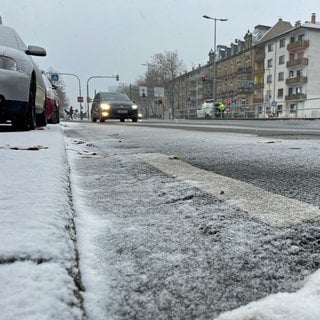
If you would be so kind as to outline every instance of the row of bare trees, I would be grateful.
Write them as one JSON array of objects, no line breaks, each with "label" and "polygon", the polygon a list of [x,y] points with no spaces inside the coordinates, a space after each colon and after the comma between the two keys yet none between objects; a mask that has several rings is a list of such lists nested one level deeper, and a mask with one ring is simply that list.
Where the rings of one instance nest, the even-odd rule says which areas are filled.
[{"label": "row of bare trees", "polygon": [[142,86],[144,85],[150,87],[164,87],[169,89],[170,82],[182,72],[185,68],[183,61],[179,57],[177,51],[166,51],[163,53],[158,53],[151,57],[150,61],[146,63],[147,67],[147,70],[144,76],[139,77],[136,84]]},{"label": "row of bare trees", "polygon": [[154,110],[155,98],[152,102],[150,95],[145,102],[139,95],[137,91],[137,87],[146,87],[151,89],[155,87],[163,87],[165,91],[165,99],[166,103],[162,104],[162,109],[170,109],[173,116],[174,112],[173,96],[174,88],[174,79],[186,69],[184,63],[176,51],[165,51],[162,53],[157,53],[151,57],[150,61],[145,63],[146,71],[144,75],[139,76],[133,85],[136,90],[133,90],[131,85],[127,87],[122,86],[120,90],[127,92],[138,104],[143,105],[145,109],[149,109],[147,113]]}]

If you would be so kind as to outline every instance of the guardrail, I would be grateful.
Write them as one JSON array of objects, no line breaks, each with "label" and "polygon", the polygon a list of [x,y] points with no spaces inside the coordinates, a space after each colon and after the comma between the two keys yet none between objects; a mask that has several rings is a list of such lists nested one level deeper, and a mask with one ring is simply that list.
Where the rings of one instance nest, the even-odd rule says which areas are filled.
[{"label": "guardrail", "polygon": [[[277,105],[273,105],[272,102],[264,103],[258,103],[239,106],[226,106],[226,112],[221,112],[217,110],[214,115],[205,117],[208,119],[268,119],[272,118],[277,119],[320,119],[320,98],[315,98],[313,99],[304,99],[277,101]],[[204,119],[197,116],[197,111],[200,108],[175,108],[175,112],[174,117],[178,119]]]}]

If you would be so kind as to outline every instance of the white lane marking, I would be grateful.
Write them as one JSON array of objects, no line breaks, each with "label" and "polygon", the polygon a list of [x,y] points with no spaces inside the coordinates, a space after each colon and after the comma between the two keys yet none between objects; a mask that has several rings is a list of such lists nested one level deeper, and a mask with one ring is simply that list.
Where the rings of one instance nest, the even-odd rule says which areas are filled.
[{"label": "white lane marking", "polygon": [[172,160],[166,155],[153,153],[155,154],[141,154],[138,156],[151,165],[163,172],[211,194],[232,206],[240,209],[246,212],[251,216],[273,227],[285,227],[299,224],[305,221],[320,219],[320,208],[303,202],[272,193],[247,183],[197,168],[179,160]]}]

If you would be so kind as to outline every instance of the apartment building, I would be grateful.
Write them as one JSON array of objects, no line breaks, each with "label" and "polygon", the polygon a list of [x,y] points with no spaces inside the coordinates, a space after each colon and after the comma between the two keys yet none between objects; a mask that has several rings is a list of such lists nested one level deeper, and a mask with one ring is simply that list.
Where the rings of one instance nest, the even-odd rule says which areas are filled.
[{"label": "apartment building", "polygon": [[[320,63],[317,56],[320,48],[320,24],[316,20],[316,15],[312,13],[311,20],[304,23],[298,22],[294,25],[281,19],[272,27],[261,25],[256,26],[251,34],[249,30],[242,40],[237,39],[229,46],[218,45],[216,56],[212,49],[209,53],[209,59],[207,63],[181,75],[173,80],[173,102],[175,106],[175,115],[178,117],[187,115],[191,117],[196,114],[195,110],[203,100],[212,98],[213,86],[213,80],[217,85],[217,94],[216,101],[224,102],[228,107],[230,114],[236,116],[241,114],[249,118],[264,118],[272,116],[282,118],[320,118]],[[216,59],[217,79],[213,79],[214,75],[214,59]]]},{"label": "apartment building", "polygon": [[320,48],[320,23],[316,23],[316,15],[312,13],[311,20],[302,24],[299,20],[294,26],[287,25],[288,29],[282,33],[278,33],[277,36],[272,36],[271,30],[262,37],[258,45],[263,44],[265,49],[265,69],[264,82],[265,84],[263,93],[264,99],[263,105],[259,107],[258,116],[263,117],[270,115],[282,118],[320,118],[320,62],[318,57]]}]

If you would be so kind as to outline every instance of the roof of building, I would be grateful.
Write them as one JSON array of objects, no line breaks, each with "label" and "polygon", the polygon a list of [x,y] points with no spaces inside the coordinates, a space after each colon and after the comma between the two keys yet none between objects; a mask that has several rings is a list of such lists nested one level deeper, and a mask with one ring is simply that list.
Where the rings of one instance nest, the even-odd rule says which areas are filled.
[{"label": "roof of building", "polygon": [[283,21],[282,19],[279,19],[277,23],[272,27],[262,36],[258,42],[259,43],[265,42],[269,40],[273,39],[278,36],[292,29],[293,29],[293,27],[291,23],[287,21]]},{"label": "roof of building", "polygon": [[303,24],[302,23],[302,27],[308,28],[319,29],[320,29],[320,23],[318,22],[314,23],[307,21]]}]

